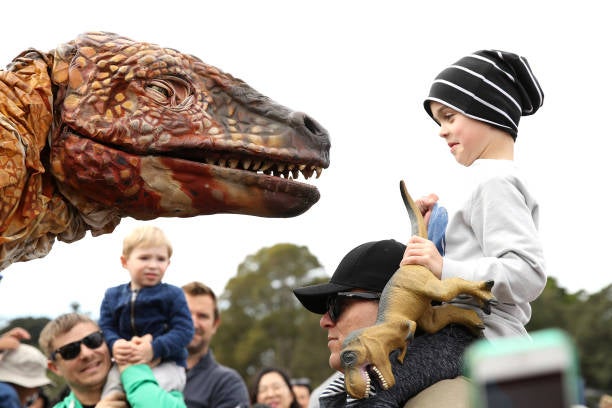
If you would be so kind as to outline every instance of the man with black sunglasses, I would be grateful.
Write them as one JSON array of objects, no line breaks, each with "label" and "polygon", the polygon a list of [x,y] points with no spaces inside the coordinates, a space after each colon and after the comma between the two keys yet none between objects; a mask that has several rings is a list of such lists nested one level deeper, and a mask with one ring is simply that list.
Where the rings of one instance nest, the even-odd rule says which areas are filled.
[{"label": "man with black sunglasses", "polygon": [[70,394],[54,408],[126,408],[130,406],[134,408],[185,408],[182,394],[177,391],[168,392],[158,386],[150,367],[145,364],[118,366],[121,373],[121,378],[126,394],[116,392],[102,398],[102,391],[111,367],[110,353],[99,326],[89,317],[75,313],[68,313],[60,316],[48,323],[41,332],[39,339],[39,345],[48,358],[48,368],[56,374],[64,378],[71,390]]},{"label": "man with black sunglasses", "polygon": [[[393,353],[391,359],[396,385],[384,391],[374,379],[371,386],[372,397],[361,400],[352,399],[344,390],[344,377],[340,376],[321,392],[318,405],[311,400],[310,406],[331,407],[403,407],[427,407],[431,406],[466,407],[468,401],[465,380],[457,377],[461,375],[461,357],[464,350],[476,338],[468,329],[457,325],[450,325],[434,334],[420,333],[409,343],[403,365],[398,363]],[[327,333],[328,346],[330,350],[329,365],[337,371],[342,371],[340,356],[344,339],[353,331],[374,325],[377,319],[380,296],[387,282],[398,268],[406,246],[394,240],[384,240],[364,243],[351,250],[342,260],[328,283],[308,286],[294,289],[294,293],[305,308],[314,313],[322,315],[320,325]]]}]

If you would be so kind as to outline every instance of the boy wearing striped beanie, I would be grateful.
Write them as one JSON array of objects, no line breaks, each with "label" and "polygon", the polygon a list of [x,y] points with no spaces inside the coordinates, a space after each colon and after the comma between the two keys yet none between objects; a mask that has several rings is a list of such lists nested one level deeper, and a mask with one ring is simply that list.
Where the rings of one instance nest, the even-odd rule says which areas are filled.
[{"label": "boy wearing striped beanie", "polygon": [[[433,242],[416,236],[411,237],[400,265],[417,264],[427,267],[440,279],[455,277],[476,281],[491,280],[495,282],[493,292],[499,302],[490,315],[483,316],[486,338],[516,335],[528,335],[524,327],[531,317],[530,303],[537,298],[545,287],[546,279],[543,251],[537,231],[539,207],[514,163],[514,144],[517,137],[519,118],[536,112],[543,102],[543,92],[526,59],[513,53],[495,50],[481,50],[463,58],[444,70],[436,77],[424,102],[425,110],[440,127],[439,135],[443,138],[457,162],[467,167],[469,188],[465,189],[460,206],[456,211],[449,211],[449,220],[445,236],[445,252],[442,256]],[[438,199],[435,193],[416,201],[430,224],[435,224],[437,220],[429,217]],[[477,310],[467,299],[454,299],[455,303],[465,303]]]}]

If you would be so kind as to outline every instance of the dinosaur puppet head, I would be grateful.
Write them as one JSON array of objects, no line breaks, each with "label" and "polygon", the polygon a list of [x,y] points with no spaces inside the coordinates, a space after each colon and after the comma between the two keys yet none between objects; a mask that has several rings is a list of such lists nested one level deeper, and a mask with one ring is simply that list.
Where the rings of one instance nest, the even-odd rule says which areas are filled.
[{"label": "dinosaur puppet head", "polygon": [[236,213],[268,217],[293,217],[309,209],[319,198],[318,189],[296,180],[300,174],[307,179],[329,165],[329,140],[327,132],[316,122],[305,114],[288,110],[255,91],[245,83],[189,55],[148,43],[137,42],[111,33],[85,33],[75,40],[56,48],[53,56],[52,81],[57,87],[51,143],[51,168],[63,194],[78,208],[85,208],[87,213],[115,208],[121,216],[148,219],[163,216],[187,217],[201,214]]},{"label": "dinosaur puppet head", "polygon": [[112,232],[123,216],[143,220],[159,217],[184,217],[220,213],[233,213],[269,217],[290,217],[300,215],[319,200],[318,189],[297,179],[318,176],[329,164],[330,141],[327,132],[315,121],[303,113],[291,111],[255,91],[245,83],[190,55],[148,43],[138,42],[110,33],[95,32],[84,34],[48,53],[28,49],[14,59],[0,75],[0,253],[0,270],[13,263],[46,256],[56,238],[68,243],[80,239],[90,230],[93,236]]}]

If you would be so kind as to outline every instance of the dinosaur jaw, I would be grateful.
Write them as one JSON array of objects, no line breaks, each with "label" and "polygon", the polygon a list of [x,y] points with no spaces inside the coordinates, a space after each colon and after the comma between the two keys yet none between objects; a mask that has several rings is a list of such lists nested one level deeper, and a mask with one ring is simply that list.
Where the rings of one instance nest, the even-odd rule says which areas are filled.
[{"label": "dinosaur jaw", "polygon": [[306,211],[319,200],[319,192],[314,186],[294,180],[301,174],[306,178],[321,172],[321,167],[305,166],[290,169],[281,163],[243,160],[217,158],[203,162],[181,157],[173,157],[167,152],[160,156],[129,153],[91,140],[64,128],[60,136],[53,141],[51,151],[51,170],[64,194],[80,211],[83,207],[92,208],[92,201],[99,204],[101,208],[115,207],[118,213],[138,219],[151,219],[162,216],[184,217],[220,213],[232,213],[268,217],[294,217]]},{"label": "dinosaur jaw", "polygon": [[389,382],[384,377],[383,373],[376,366],[369,364],[365,364],[358,367],[352,367],[349,369],[345,369],[345,383],[348,393],[354,398],[360,399],[369,397],[372,379],[373,378],[378,382],[382,389],[387,390],[390,386]]},{"label": "dinosaur jaw", "polygon": [[344,370],[345,378],[345,384],[347,392],[350,395],[354,398],[361,399],[366,398],[369,396],[371,381],[366,365],[356,367],[352,367]]}]

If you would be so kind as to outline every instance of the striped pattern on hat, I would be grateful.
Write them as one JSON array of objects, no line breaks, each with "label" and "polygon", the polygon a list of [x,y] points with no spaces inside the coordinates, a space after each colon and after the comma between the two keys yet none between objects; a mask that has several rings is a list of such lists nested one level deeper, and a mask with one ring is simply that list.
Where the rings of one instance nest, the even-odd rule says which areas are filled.
[{"label": "striped pattern on hat", "polygon": [[496,50],[481,50],[463,58],[441,72],[435,79],[431,87],[429,95],[424,102],[424,106],[429,115],[433,118],[430,106],[432,100],[447,106],[469,117],[492,125],[509,133],[516,140],[520,117],[534,114],[543,103],[543,92],[526,59],[513,53]]}]

